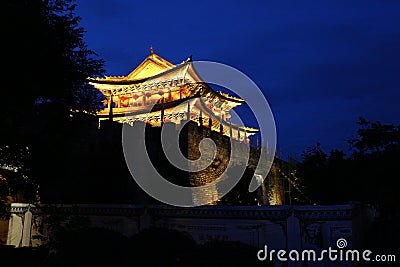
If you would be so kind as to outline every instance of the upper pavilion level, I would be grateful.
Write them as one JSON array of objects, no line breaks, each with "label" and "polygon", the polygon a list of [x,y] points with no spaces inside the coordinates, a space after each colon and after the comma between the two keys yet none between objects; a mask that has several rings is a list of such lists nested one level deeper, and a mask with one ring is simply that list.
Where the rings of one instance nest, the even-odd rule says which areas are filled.
[{"label": "upper pavilion level", "polygon": [[213,89],[205,82],[201,78],[194,68],[191,57],[176,66],[158,55],[150,47],[150,55],[126,76],[107,76],[100,78],[89,78],[89,83],[99,90],[107,99],[104,103],[104,108],[98,114],[100,120],[111,119],[115,121],[131,123],[138,120],[146,122],[159,127],[164,121],[172,121],[178,124],[183,119],[189,119],[197,122],[201,125],[210,126],[214,130],[219,130],[224,134],[243,141],[248,135],[256,133],[258,129],[250,128],[233,124],[229,120],[231,116],[228,111],[246,102],[244,100]]}]

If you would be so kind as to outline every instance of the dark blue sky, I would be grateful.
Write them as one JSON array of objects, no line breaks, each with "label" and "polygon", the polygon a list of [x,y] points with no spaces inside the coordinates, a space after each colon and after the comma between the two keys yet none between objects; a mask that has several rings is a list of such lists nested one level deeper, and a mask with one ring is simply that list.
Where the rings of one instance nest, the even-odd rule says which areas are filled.
[{"label": "dark blue sky", "polygon": [[304,149],[319,142],[326,151],[334,148],[347,149],[347,140],[356,133],[358,116],[362,116],[369,120],[400,124],[400,1],[393,0],[311,1],[300,0],[284,1],[280,0],[262,1],[251,0],[245,1],[186,1],[78,0],[76,14],[82,17],[81,26],[87,30],[85,39],[89,47],[106,60],[106,75],[126,75],[149,54],[149,44],[153,45],[155,52],[173,63],[179,63],[192,54],[194,60],[207,60],[227,64],[244,72],[262,89],[268,100],[275,117],[278,137],[278,150],[298,158]]}]

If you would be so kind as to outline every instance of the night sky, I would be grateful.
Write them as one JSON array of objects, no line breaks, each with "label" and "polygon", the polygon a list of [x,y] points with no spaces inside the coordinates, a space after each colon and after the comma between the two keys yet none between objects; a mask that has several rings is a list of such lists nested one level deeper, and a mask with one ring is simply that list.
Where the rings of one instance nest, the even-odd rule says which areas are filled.
[{"label": "night sky", "polygon": [[149,53],[149,47],[151,43],[156,53],[175,64],[180,63],[191,55],[194,61],[203,60],[220,62],[238,69],[250,77],[263,91],[275,116],[278,138],[278,151],[298,159],[307,146],[314,146],[318,141],[326,152],[334,148],[348,150],[347,140],[356,134],[358,116],[362,116],[369,120],[400,125],[400,14],[400,1],[378,0],[307,1],[303,0],[245,1],[143,1],[121,0],[108,1],[90,0],[78,0],[76,14],[82,18],[81,25],[87,31],[85,39],[89,47],[105,60],[106,75],[126,75],[138,65]]}]

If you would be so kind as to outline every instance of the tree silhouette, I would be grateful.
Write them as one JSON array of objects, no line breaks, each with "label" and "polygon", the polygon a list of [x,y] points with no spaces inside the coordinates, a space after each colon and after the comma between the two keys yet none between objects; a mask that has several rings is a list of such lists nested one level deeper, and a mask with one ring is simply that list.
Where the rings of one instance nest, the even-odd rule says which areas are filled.
[{"label": "tree silhouette", "polygon": [[319,204],[333,204],[346,203],[350,201],[359,201],[376,205],[382,207],[394,207],[400,198],[395,185],[397,174],[397,163],[400,156],[400,126],[383,124],[379,122],[371,122],[361,118],[358,123],[360,127],[357,132],[357,136],[350,139],[349,142],[352,154],[346,156],[344,152],[339,150],[332,150],[329,155],[323,152],[319,144],[313,148],[308,148],[303,155],[303,161],[298,164],[297,175],[302,181],[310,197]]},{"label": "tree silhouette", "polygon": [[[99,109],[101,97],[94,88],[88,85],[86,78],[103,74],[103,60],[96,58],[96,54],[88,48],[83,39],[85,31],[79,24],[80,18],[74,14],[75,6],[71,0],[8,0],[3,4],[3,15],[8,27],[4,27],[3,58],[6,68],[3,74],[5,78],[2,94],[2,111],[0,115],[0,123],[2,130],[0,134],[0,181],[2,188],[0,192],[0,206],[4,207],[6,196],[22,192],[26,202],[34,201],[35,194],[38,189],[36,178],[42,176],[44,169],[51,167],[44,156],[49,148],[56,149],[64,138],[70,121],[79,119],[83,114],[92,113]],[[60,161],[63,155],[58,154]]]}]

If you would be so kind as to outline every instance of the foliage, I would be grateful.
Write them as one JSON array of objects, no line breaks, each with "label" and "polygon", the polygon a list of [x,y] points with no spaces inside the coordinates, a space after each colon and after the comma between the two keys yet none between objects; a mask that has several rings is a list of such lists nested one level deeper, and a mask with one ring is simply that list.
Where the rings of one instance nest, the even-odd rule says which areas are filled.
[{"label": "foliage", "polygon": [[3,14],[8,25],[4,29],[4,45],[3,62],[7,67],[3,73],[5,82],[2,93],[2,111],[0,115],[0,123],[2,130],[0,134],[0,202],[4,204],[7,196],[12,195],[16,202],[15,195],[21,195],[20,201],[31,202],[36,201],[37,185],[37,179],[46,167],[46,157],[42,157],[42,148],[56,145],[64,137],[62,133],[72,116],[79,117],[79,113],[93,113],[100,108],[101,95],[85,81],[88,76],[103,75],[103,60],[97,58],[95,53],[89,49],[84,41],[85,30],[79,26],[80,17],[74,14],[76,5],[70,0],[6,0]]},{"label": "foliage", "polygon": [[78,215],[77,210],[60,212],[60,208],[54,207],[53,212],[46,211],[50,215],[47,222],[49,226],[49,238],[43,247],[47,249],[48,253],[47,257],[43,262],[43,266],[123,266],[127,263],[129,252],[127,251],[128,239],[121,234],[107,229],[92,226],[88,218]]},{"label": "foliage", "polygon": [[96,110],[96,99],[80,98],[85,95],[89,96],[90,88],[86,81],[86,77],[103,74],[103,61],[95,58],[96,54],[88,49],[83,39],[85,31],[79,25],[80,17],[76,16],[74,12],[76,5],[70,0],[46,0],[20,1],[8,0],[7,5],[6,20],[9,26],[5,28],[7,37],[5,58],[7,65],[6,77],[10,82],[5,93],[6,99],[15,101],[6,101],[6,111],[26,110],[34,108],[35,104],[54,103],[67,114],[72,110],[76,110],[92,112]]},{"label": "foliage", "polygon": [[74,227],[64,228],[64,232],[57,236],[61,244],[56,251],[49,253],[48,247],[34,248],[0,249],[0,254],[3,263],[8,263],[8,266],[14,266],[15,262],[26,264],[18,266],[93,266],[131,266],[139,264],[145,266],[193,266],[197,267],[210,266],[274,266],[273,262],[261,262],[256,257],[258,249],[238,241],[226,241],[210,240],[203,244],[197,244],[189,234],[172,229],[152,228],[144,229],[132,237],[127,237],[117,232],[101,228],[90,226]]},{"label": "foliage", "polygon": [[371,155],[375,154],[379,156],[383,155],[385,153],[389,153],[392,151],[398,151],[400,144],[400,124],[399,126],[383,124],[380,122],[374,122],[368,121],[363,118],[359,118],[358,124],[360,127],[357,132],[359,137],[351,138],[349,141],[351,148],[354,152],[353,156],[364,156],[366,153]]},{"label": "foliage", "polygon": [[[201,267],[210,266],[264,266],[271,267],[276,266],[270,261],[259,261],[256,256],[258,249],[252,246],[246,244],[239,241],[232,241],[210,240],[202,245],[195,247],[197,248],[186,255],[187,262],[187,266]],[[205,258],[204,255],[208,255]]]},{"label": "foliage", "polygon": [[371,122],[361,118],[358,123],[360,127],[357,133],[358,135],[349,140],[351,155],[345,155],[344,151],[337,150],[333,150],[327,155],[318,143],[315,147],[309,148],[304,152],[302,161],[298,166],[297,175],[307,189],[307,193],[313,200],[319,204],[333,204],[346,203],[350,201],[359,201],[376,205],[383,207],[395,206],[400,199],[395,186],[398,171],[396,165],[400,156],[400,126],[390,125],[383,124],[379,122]]}]

